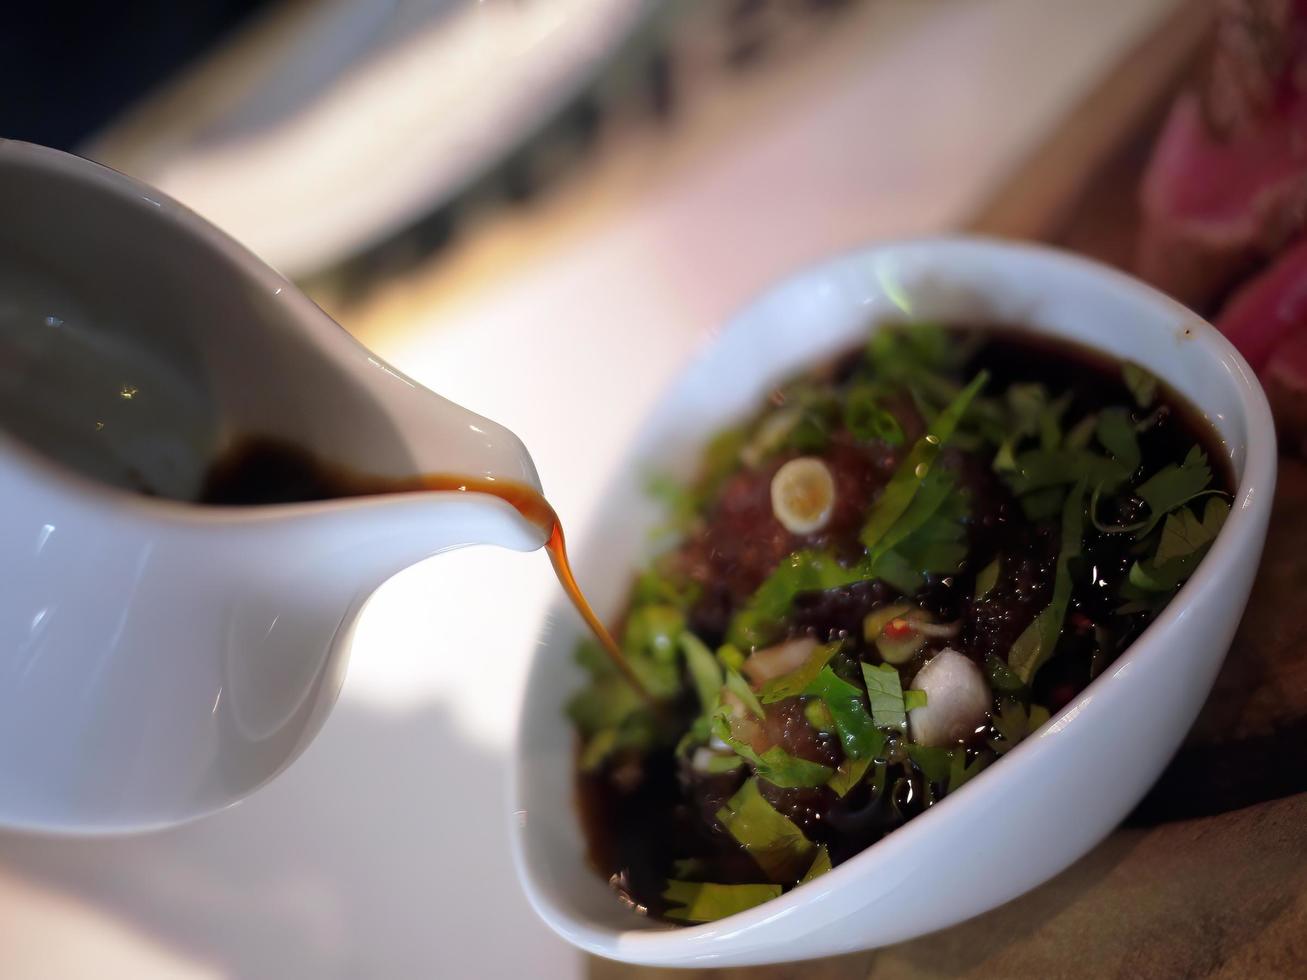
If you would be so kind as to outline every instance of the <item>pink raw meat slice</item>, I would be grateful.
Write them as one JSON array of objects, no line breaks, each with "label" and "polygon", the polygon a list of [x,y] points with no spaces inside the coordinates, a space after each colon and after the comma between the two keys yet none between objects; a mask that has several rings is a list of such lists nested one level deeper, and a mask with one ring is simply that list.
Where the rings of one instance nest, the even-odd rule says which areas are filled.
[{"label": "pink raw meat slice", "polygon": [[1155,147],[1141,187],[1142,227],[1137,256],[1140,275],[1200,310],[1220,300],[1242,278],[1254,272],[1307,227],[1307,0],[1221,0],[1214,45],[1200,82],[1177,99]]},{"label": "pink raw meat slice", "polygon": [[1273,351],[1261,378],[1275,419],[1283,451],[1307,457],[1307,330],[1299,330]]},{"label": "pink raw meat slice", "polygon": [[1294,333],[1307,332],[1307,239],[1290,249],[1267,270],[1237,291],[1216,320],[1216,325],[1230,339],[1259,374],[1266,368],[1274,352]]},{"label": "pink raw meat slice", "polygon": [[1225,143],[1208,132],[1197,94],[1187,92],[1175,103],[1145,175],[1141,196],[1144,222],[1139,247],[1138,266],[1141,276],[1193,307],[1201,308],[1220,298],[1237,281],[1307,227],[1307,98],[1300,97]]},{"label": "pink raw meat slice", "polygon": [[1259,374],[1267,394],[1285,450],[1307,456],[1307,240],[1303,240],[1283,254],[1268,270],[1242,287],[1223,310],[1216,324],[1235,345]]}]

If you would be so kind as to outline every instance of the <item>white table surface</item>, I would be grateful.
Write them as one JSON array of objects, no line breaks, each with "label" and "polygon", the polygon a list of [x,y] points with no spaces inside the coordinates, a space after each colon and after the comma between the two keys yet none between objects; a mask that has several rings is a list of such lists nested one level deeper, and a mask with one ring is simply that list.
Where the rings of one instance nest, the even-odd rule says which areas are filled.
[{"label": "white table surface", "polygon": [[[343,316],[345,324],[420,381],[514,428],[531,447],[547,490],[580,544],[606,467],[671,374],[715,324],[767,282],[816,257],[877,237],[944,230],[964,222],[1013,163],[1174,0],[879,0],[863,6],[801,57],[780,62],[693,100],[673,131],[633,131],[577,178],[524,211],[490,220],[438,259]],[[365,611],[341,701],[317,740],[285,774],[244,804],[186,828],[134,839],[71,841],[0,835],[0,976],[7,978],[565,977],[582,974],[585,962],[537,923],[515,885],[506,847],[505,763],[524,666],[557,589],[543,556],[470,549],[427,562],[389,582]]]}]

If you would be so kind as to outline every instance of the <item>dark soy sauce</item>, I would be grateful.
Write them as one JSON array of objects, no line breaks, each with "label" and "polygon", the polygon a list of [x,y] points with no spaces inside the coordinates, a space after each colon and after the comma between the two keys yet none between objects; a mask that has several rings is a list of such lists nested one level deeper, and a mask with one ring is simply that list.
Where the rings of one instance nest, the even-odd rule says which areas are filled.
[{"label": "dark soy sauce", "polygon": [[553,507],[535,489],[515,481],[444,474],[427,474],[406,478],[386,478],[356,472],[320,458],[288,442],[267,437],[246,437],[209,465],[198,502],[213,505],[246,506],[316,501],[362,496],[417,492],[458,492],[487,494],[505,501],[548,536],[544,547],[565,593],[601,645],[630,682],[648,698],[647,692],[628,664],[614,639],[592,608],[577,583],[569,561],[562,525]]}]

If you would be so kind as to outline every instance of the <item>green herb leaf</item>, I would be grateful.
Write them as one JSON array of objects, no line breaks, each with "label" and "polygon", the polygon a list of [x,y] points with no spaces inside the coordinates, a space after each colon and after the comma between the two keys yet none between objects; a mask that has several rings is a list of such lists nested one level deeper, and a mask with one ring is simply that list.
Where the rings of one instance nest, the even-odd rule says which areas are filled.
[{"label": "green herb leaf", "polygon": [[926,436],[919,439],[875,502],[860,536],[872,559],[889,550],[880,544],[908,510],[937,458],[942,447],[952,436],[971,402],[988,381],[988,374],[982,371],[930,425]]},{"label": "green herb leaf", "polygon": [[1170,512],[1182,506],[1203,492],[1210,484],[1212,475],[1205,453],[1196,446],[1191,449],[1182,463],[1168,465],[1160,470],[1137,488],[1136,494],[1148,504],[1150,512],[1148,522],[1137,534],[1137,538],[1143,539]]},{"label": "green herb leaf", "polygon": [[715,921],[757,906],[780,895],[783,889],[780,884],[726,884],[669,880],[662,896],[674,905],[664,913],[667,918],[679,921],[701,923]]},{"label": "green herb leaf", "polygon": [[1079,555],[1082,546],[1085,484],[1082,479],[1067,497],[1062,516],[1061,548],[1057,559],[1053,595],[1049,605],[1043,609],[1015,641],[1008,654],[1008,665],[1027,686],[1039,668],[1051,656],[1060,636],[1071,595],[1073,585],[1070,569],[1070,561]]},{"label": "green herb leaf", "polygon": [[[1163,600],[1180,587],[1207,552],[1229,513],[1229,504],[1221,497],[1210,497],[1200,522],[1188,508],[1180,509],[1166,518],[1156,557],[1133,564],[1120,593],[1125,599],[1140,601],[1154,599]],[[1144,602],[1140,608],[1145,609],[1155,608],[1156,602]],[[1135,603],[1129,603],[1119,611],[1129,611]]]},{"label": "green herb leaf", "polygon": [[1142,458],[1137,436],[1133,423],[1126,409],[1119,407],[1109,407],[1101,412],[1098,418],[1096,433],[1099,442],[1121,465],[1129,473],[1134,473],[1140,465]]},{"label": "green herb leaf", "polygon": [[1001,659],[995,655],[991,654],[986,657],[985,668],[987,677],[992,690],[1000,693],[1015,694],[1025,689],[1026,685],[1016,673]]},{"label": "green herb leaf", "polygon": [[761,794],[757,779],[749,779],[716,814],[716,818],[730,835],[748,852],[770,880],[783,883],[795,881],[810,864],[816,848],[795,824],[776,810]]},{"label": "green herb leaf", "polygon": [[753,766],[758,776],[781,788],[819,787],[825,785],[833,774],[833,770],[829,767],[792,756],[778,746],[774,746],[759,754],[748,744],[735,737],[728,720],[720,714],[713,720],[713,733]]},{"label": "green herb leaf", "polygon": [[739,672],[742,668],[746,656],[737,648],[730,644],[723,644],[717,649],[716,654],[717,659],[724,669]]},{"label": "green herb leaf", "polygon": [[974,592],[974,599],[979,600],[985,597],[997,584],[1000,572],[1001,564],[1000,558],[996,558],[977,574]]},{"label": "green herb leaf", "polygon": [[1008,483],[1016,494],[1023,495],[1046,488],[1068,486],[1082,480],[1088,485],[1114,487],[1125,481],[1130,475],[1119,462],[1085,450],[1058,449],[1050,451],[1034,450],[1022,453],[1016,460],[1016,471],[1008,476]]},{"label": "green herb leaf", "polygon": [[811,881],[831,870],[832,863],[825,845],[818,845],[817,854],[808,870],[800,881],[800,884]]},{"label": "green herb leaf", "polygon": [[758,698],[746,681],[736,670],[726,670],[725,687],[741,701],[752,714],[761,719],[765,716],[765,711]]},{"label": "green herb leaf", "polygon": [[618,737],[618,730],[614,728],[605,728],[598,732],[586,742],[578,761],[578,766],[582,772],[591,772],[598,768],[607,757],[617,747]]},{"label": "green herb leaf", "polygon": [[824,733],[832,733],[836,731],[834,717],[825,703],[818,698],[814,698],[804,703],[804,715],[809,724],[814,730]]},{"label": "green herb leaf", "polygon": [[623,637],[623,648],[628,654],[639,655],[644,654],[661,663],[675,662],[679,639],[684,628],[685,618],[680,610],[670,605],[648,605],[634,608],[628,617]]},{"label": "green herb leaf", "polygon": [[700,501],[707,501],[715,495],[725,481],[740,465],[742,451],[748,440],[748,429],[742,425],[722,430],[711,439],[705,448],[700,463],[700,475],[695,484]]},{"label": "green herb leaf", "polygon": [[1040,441],[1041,449],[1045,451],[1052,451],[1057,449],[1062,443],[1061,419],[1072,399],[1069,392],[1049,403],[1040,416]]},{"label": "green herb leaf", "polygon": [[878,727],[906,731],[906,712],[900,678],[897,670],[888,664],[874,665],[863,663],[862,669],[870,703],[873,720]]},{"label": "green herb leaf", "polygon": [[1145,369],[1136,364],[1129,362],[1124,362],[1122,368],[1122,374],[1124,382],[1140,408],[1148,408],[1152,403],[1156,395],[1158,384],[1157,378]]},{"label": "green herb leaf", "polygon": [[734,755],[715,755],[707,761],[706,771],[711,774],[719,774],[734,771],[744,765],[744,761],[741,757]]},{"label": "green herb leaf", "polygon": [[948,786],[952,759],[952,750],[941,747],[932,747],[910,744],[908,748],[908,754],[912,761],[927,779],[932,782]]},{"label": "green herb leaf", "polygon": [[855,759],[869,758],[883,751],[885,738],[876,728],[864,705],[861,690],[837,676],[830,667],[825,666],[803,693],[820,698],[831,713],[846,758]]},{"label": "green herb leaf", "polygon": [[619,727],[634,713],[645,710],[645,703],[639,694],[624,678],[614,674],[606,675],[582,688],[569,700],[566,711],[570,719],[582,734],[592,736],[605,729]]},{"label": "green herb leaf", "polygon": [[1095,415],[1091,414],[1083,417],[1067,432],[1062,444],[1064,449],[1075,450],[1083,450],[1089,445],[1090,439],[1094,436],[1098,421]]},{"label": "green herb leaf", "polygon": [[659,604],[673,606],[683,612],[688,609],[698,600],[701,590],[697,584],[689,581],[680,581],[654,568],[648,568],[639,575],[632,593],[632,606],[639,606]]},{"label": "green herb leaf", "polygon": [[834,655],[840,648],[841,642],[815,646],[803,664],[788,673],[772,678],[765,682],[759,692],[759,699],[764,704],[774,703],[787,698],[802,695]]},{"label": "green herb leaf", "polygon": [[713,710],[725,681],[722,669],[714,655],[699,638],[689,631],[684,631],[680,637],[680,646],[702,707],[705,712]]},{"label": "green herb leaf", "polygon": [[804,550],[793,553],[780,562],[776,568],[750,598],[744,609],[734,617],[728,631],[728,642],[743,649],[754,649],[764,646],[774,638],[781,622],[788,613],[796,596],[805,592],[828,590],[868,579],[867,570],[861,567],[845,568],[829,553]]},{"label": "green herb leaf", "polygon": [[1159,565],[1173,559],[1188,556],[1210,544],[1215,538],[1228,515],[1230,507],[1223,499],[1215,497],[1208,500],[1202,521],[1188,507],[1178,510],[1167,517],[1154,560]]},{"label": "green herb leaf", "polygon": [[1035,731],[1049,720],[1050,714],[1046,707],[1036,704],[1029,707],[1017,700],[1005,699],[1002,703],[999,711],[992,716],[992,724],[1002,737],[988,741],[990,746],[999,755],[1004,754]]},{"label": "green herb leaf", "polygon": [[846,758],[837,769],[834,776],[826,784],[838,797],[842,798],[861,782],[873,759],[869,756],[859,759]]},{"label": "green herb leaf", "polygon": [[921,690],[909,689],[904,692],[904,702],[905,710],[909,712],[917,708],[925,707],[928,701],[926,692]]},{"label": "green herb leaf", "polygon": [[952,752],[947,790],[948,794],[954,792],[981,772],[993,758],[987,754],[978,755],[968,764],[965,749],[959,748]]},{"label": "green herb leaf", "polygon": [[924,375],[934,375],[952,366],[956,360],[958,352],[947,331],[935,324],[913,324],[900,327],[887,327],[874,331],[869,338],[866,353],[867,360],[877,378],[889,382],[911,381]]},{"label": "green herb leaf", "polygon": [[864,441],[881,441],[891,446],[901,446],[905,438],[903,430],[897,418],[879,404],[879,390],[876,386],[864,384],[855,387],[849,392],[844,405],[844,424],[857,439]]}]

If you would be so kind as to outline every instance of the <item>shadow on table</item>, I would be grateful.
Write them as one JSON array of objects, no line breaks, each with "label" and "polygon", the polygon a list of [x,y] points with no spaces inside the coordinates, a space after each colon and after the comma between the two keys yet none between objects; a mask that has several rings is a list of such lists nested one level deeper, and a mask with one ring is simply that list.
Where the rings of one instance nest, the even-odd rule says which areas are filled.
[{"label": "shadow on table", "polygon": [[[505,838],[504,758],[469,742],[442,706],[394,716],[342,702],[312,747],[284,774],[243,805],[185,828],[139,837],[81,842],[0,834],[0,866],[106,910],[179,953],[220,968],[224,975],[240,978],[478,976],[530,976],[556,976],[568,971],[575,955],[545,934],[515,885]],[[487,918],[514,940],[490,952],[465,937],[485,932]]]}]

